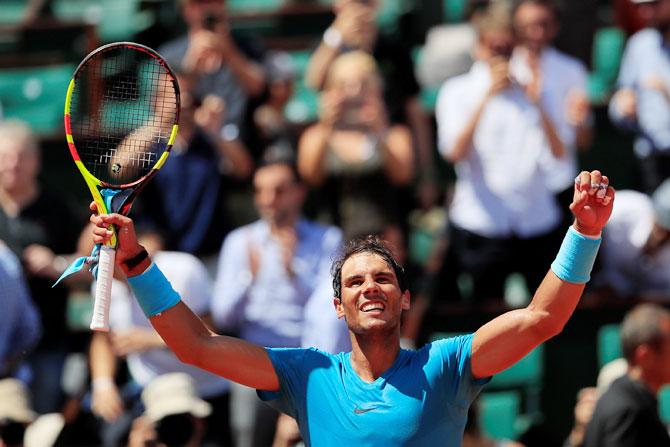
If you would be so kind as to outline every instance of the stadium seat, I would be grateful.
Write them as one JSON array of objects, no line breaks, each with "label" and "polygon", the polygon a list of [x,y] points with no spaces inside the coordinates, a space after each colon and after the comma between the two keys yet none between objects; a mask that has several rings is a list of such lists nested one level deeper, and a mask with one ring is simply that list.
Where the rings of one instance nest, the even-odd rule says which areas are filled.
[{"label": "stadium seat", "polygon": [[97,23],[97,33],[103,42],[121,41],[130,39],[136,34],[152,25],[155,19],[150,11],[141,11],[140,6],[141,0],[54,0],[53,4],[54,14],[59,18],[66,20],[82,20],[89,23]]},{"label": "stadium seat", "polygon": [[2,12],[0,15],[0,25],[14,25],[19,23],[22,17],[27,4],[27,0],[3,0],[1,4]]},{"label": "stadium seat", "polygon": [[23,120],[29,123],[35,132],[41,135],[49,135],[62,131],[64,103],[67,87],[76,66],[69,64],[60,65],[14,69],[6,69],[0,70],[0,103],[3,109],[3,113],[6,118],[15,118]]},{"label": "stadium seat", "polygon": [[592,58],[592,71],[589,76],[589,95],[593,103],[602,103],[606,102],[615,85],[618,74],[625,43],[625,35],[623,31],[616,27],[607,27],[597,30],[594,36]]},{"label": "stadium seat", "polygon": [[666,385],[660,390],[658,398],[659,402],[659,411],[661,419],[665,424],[670,424],[670,385]]},{"label": "stadium seat", "polygon": [[597,339],[598,347],[597,345],[598,363],[600,369],[606,364],[613,360],[623,356],[621,348],[620,337],[620,329],[618,324],[609,324],[601,327],[598,331]]},{"label": "stadium seat", "polygon": [[444,22],[449,23],[459,23],[465,21],[465,16],[466,8],[468,1],[466,0],[443,0],[443,14]]},{"label": "stadium seat", "polygon": [[248,13],[269,12],[274,11],[281,7],[285,2],[285,0],[227,0],[226,5],[227,9],[231,14],[242,13]]},{"label": "stadium seat", "polygon": [[508,439],[513,440],[517,438],[520,433],[517,428],[517,421],[519,417],[521,408],[521,400],[519,394],[514,391],[505,391],[503,392],[488,392],[482,393],[479,399],[479,415],[480,427],[485,434],[495,439]]},{"label": "stadium seat", "polygon": [[293,95],[286,106],[285,113],[286,118],[292,123],[297,124],[305,124],[316,120],[318,115],[318,93],[306,86],[304,80],[304,74],[310,58],[311,54],[310,50],[295,51],[290,53],[297,72],[297,77],[295,83],[295,90]]}]

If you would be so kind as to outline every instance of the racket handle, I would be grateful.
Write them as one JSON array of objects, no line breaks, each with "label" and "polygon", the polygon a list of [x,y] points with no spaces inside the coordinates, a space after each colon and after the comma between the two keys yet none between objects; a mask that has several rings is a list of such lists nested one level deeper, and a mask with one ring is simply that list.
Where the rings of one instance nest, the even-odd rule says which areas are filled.
[{"label": "racket handle", "polygon": [[114,269],[115,257],[115,248],[108,246],[102,246],[99,255],[98,268],[92,319],[90,329],[96,331],[109,332],[109,311],[111,300],[111,292]]}]

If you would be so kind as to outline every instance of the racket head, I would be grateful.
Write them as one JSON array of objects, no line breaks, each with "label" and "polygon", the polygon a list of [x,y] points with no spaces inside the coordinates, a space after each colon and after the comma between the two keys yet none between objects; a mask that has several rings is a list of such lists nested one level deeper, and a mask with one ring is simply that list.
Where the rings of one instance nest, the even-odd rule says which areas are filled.
[{"label": "racket head", "polygon": [[175,74],[161,55],[152,49],[143,45],[131,42],[116,42],[98,48],[85,57],[74,72],[67,91],[64,117],[66,137],[72,157],[91,190],[100,212],[109,212],[99,193],[100,189],[139,189],[164,163],[174,142],[178,129],[180,102],[179,86]]}]

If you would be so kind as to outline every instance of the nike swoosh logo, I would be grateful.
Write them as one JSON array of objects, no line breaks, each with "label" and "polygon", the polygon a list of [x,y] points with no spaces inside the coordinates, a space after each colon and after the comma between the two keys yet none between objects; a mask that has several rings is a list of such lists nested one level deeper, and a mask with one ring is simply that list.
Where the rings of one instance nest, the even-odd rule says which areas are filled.
[{"label": "nike swoosh logo", "polygon": [[376,409],[376,407],[366,408],[360,408],[356,407],[353,411],[357,414],[362,414]]}]

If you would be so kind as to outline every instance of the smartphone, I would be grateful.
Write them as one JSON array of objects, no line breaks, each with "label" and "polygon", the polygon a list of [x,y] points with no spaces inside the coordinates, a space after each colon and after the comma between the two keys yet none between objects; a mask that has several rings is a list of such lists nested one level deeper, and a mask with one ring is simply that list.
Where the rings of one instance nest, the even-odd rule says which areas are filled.
[{"label": "smartphone", "polygon": [[361,115],[361,109],[363,105],[363,100],[359,97],[352,97],[344,99],[342,106],[340,118],[336,124],[336,127],[340,129],[358,129],[362,128]]}]

